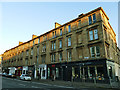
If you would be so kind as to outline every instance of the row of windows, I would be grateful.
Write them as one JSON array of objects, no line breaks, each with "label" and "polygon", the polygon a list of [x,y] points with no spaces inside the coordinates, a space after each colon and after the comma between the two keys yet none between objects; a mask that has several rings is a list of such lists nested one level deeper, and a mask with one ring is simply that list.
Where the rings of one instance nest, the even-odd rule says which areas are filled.
[{"label": "row of windows", "polygon": [[[96,29],[92,29],[94,30],[90,30],[89,33],[89,40],[94,40],[98,39],[98,30]],[[51,50],[55,50],[56,48],[56,41],[52,41],[51,44]],[[67,46],[71,46],[71,36],[69,36],[67,42],[68,40],[67,45]],[[45,44],[43,45],[42,46],[42,52],[46,52],[46,44]],[[80,34],[78,37],[78,43],[81,43],[82,42],[81,38],[82,38]],[[59,42],[59,48],[62,48],[62,39],[60,39]],[[37,54],[39,54],[39,47],[37,47]],[[31,48],[31,55],[33,55],[33,48]],[[29,54],[28,50],[26,51],[27,53],[26,55],[28,56],[28,52]],[[23,57],[23,52],[22,55]]]},{"label": "row of windows", "polygon": [[[100,57],[100,47],[98,46],[92,46],[94,47],[90,47],[90,54],[91,58]],[[72,59],[72,50],[68,50],[70,51],[67,51],[67,57],[68,61],[71,61]],[[51,62],[56,62],[56,53],[52,53],[50,56],[51,58]],[[63,59],[63,55],[62,52],[59,52],[59,58],[58,56],[60,63]],[[46,59],[46,55],[42,55],[41,58],[42,56],[42,63],[45,63]],[[38,62],[38,55],[37,57],[37,64]],[[12,60],[11,62],[13,62]]]}]

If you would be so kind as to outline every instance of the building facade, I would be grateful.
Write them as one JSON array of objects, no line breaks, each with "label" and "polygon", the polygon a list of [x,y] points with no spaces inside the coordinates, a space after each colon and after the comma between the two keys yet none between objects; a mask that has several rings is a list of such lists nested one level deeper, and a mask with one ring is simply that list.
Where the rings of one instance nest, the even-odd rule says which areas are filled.
[{"label": "building facade", "polygon": [[30,74],[33,78],[48,79],[55,78],[59,80],[71,81],[71,79],[78,81],[82,80],[83,78],[86,80],[91,80],[95,79],[100,81],[101,80],[105,81],[110,79],[115,81],[116,77],[120,79],[120,50],[117,46],[116,37],[116,35],[109,22],[109,18],[101,7],[98,8],[89,12],[85,14],[80,14],[77,18],[62,25],[58,24],[60,23],[55,23],[55,28],[39,36],[33,35],[32,34],[32,39],[26,42],[19,42],[19,45],[4,52],[3,57],[2,66],[3,64],[3,70],[8,73],[12,69],[16,75],[26,74]]}]

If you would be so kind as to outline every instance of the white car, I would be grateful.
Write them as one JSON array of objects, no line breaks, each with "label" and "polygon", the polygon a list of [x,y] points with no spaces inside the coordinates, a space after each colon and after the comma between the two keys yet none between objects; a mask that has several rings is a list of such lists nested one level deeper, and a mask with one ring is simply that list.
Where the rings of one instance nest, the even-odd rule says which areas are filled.
[{"label": "white car", "polygon": [[31,77],[29,75],[23,74],[20,76],[21,81],[22,80],[31,80]]}]

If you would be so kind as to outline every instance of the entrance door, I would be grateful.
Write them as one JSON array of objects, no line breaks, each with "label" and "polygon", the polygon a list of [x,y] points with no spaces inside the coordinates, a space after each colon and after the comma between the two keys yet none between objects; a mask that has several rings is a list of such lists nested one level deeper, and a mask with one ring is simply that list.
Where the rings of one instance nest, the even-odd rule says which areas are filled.
[{"label": "entrance door", "polygon": [[40,69],[40,76],[39,76],[41,80],[41,67]]},{"label": "entrance door", "polygon": [[66,78],[67,76],[67,81],[71,81],[72,73],[72,67],[67,67],[67,74]]},{"label": "entrance door", "polygon": [[65,66],[62,67],[63,71],[62,74],[63,76],[63,80],[67,81],[66,80],[66,70]]}]

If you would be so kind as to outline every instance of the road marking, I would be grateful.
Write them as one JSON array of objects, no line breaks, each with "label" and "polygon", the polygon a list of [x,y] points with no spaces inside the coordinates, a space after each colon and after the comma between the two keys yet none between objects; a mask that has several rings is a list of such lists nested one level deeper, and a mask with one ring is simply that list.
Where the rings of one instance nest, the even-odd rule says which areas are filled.
[{"label": "road marking", "polygon": [[35,86],[34,86],[30,86],[34,88],[40,88]]},{"label": "road marking", "polygon": [[18,84],[24,86],[26,85],[23,84]]},{"label": "road marking", "polygon": [[53,86],[65,88],[74,88],[72,87],[64,86],[54,85]]},{"label": "road marking", "polygon": [[50,86],[51,86],[53,85],[41,83],[33,82],[31,83],[40,84]]}]

